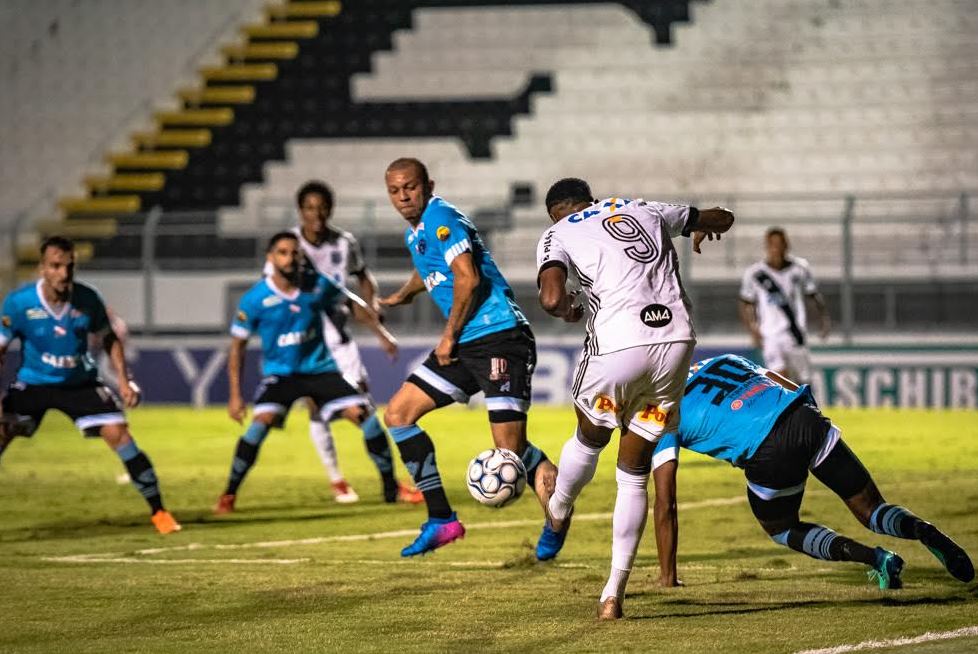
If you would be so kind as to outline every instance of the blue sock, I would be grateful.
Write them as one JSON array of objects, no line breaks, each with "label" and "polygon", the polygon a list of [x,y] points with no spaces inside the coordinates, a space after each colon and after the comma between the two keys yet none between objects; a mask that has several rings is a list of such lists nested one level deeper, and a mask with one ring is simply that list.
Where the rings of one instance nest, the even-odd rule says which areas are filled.
[{"label": "blue sock", "polygon": [[453,513],[443,488],[436,462],[434,446],[428,434],[416,424],[397,427],[389,427],[389,431],[399,450],[403,463],[411,475],[416,486],[423,493],[428,511],[429,519],[449,519]]},{"label": "blue sock", "polygon": [[244,435],[241,436],[237,444],[225,494],[236,494],[238,489],[244,478],[256,461],[258,452],[271,427],[256,421],[249,425]]},{"label": "blue sock", "polygon": [[126,468],[132,483],[150,506],[152,513],[164,509],[156,474],[152,464],[148,457],[139,449],[134,440],[129,441],[115,450]]},{"label": "blue sock", "polygon": [[528,442],[525,450],[520,456],[527,473],[527,484],[535,488],[535,472],[541,463],[548,460],[547,455],[533,444]]},{"label": "blue sock", "polygon": [[869,521],[868,528],[875,533],[908,539],[916,539],[917,527],[922,521],[912,513],[903,507],[884,503],[877,507],[871,515]]}]

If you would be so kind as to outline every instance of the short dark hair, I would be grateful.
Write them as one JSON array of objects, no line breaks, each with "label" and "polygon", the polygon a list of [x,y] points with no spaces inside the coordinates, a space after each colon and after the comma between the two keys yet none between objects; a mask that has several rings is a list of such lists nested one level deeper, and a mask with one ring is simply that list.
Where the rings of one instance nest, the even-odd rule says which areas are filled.
[{"label": "short dark hair", "polygon": [[301,208],[306,196],[312,194],[320,194],[325,202],[331,209],[334,205],[334,198],[333,193],[329,186],[321,181],[313,180],[305,183],[298,191],[296,195],[297,206]]},{"label": "short dark hair", "polygon": [[780,236],[783,240],[787,241],[787,237],[786,232],[783,228],[776,226],[767,229],[765,233],[765,240],[769,239],[773,236]]},{"label": "short dark hair", "polygon": [[410,157],[402,157],[395,160],[388,165],[386,172],[407,167],[414,167],[418,172],[421,178],[423,184],[427,185],[431,182],[427,167],[421,161],[416,158]]},{"label": "short dark hair", "polygon": [[43,257],[47,250],[53,248],[68,253],[74,252],[74,243],[69,239],[59,235],[53,235],[44,239],[40,246],[40,254]]},{"label": "short dark hair", "polygon": [[587,182],[578,178],[563,178],[553,184],[548,191],[546,196],[545,203],[548,212],[556,205],[566,202],[575,203],[585,201],[593,201],[593,196],[590,188]]},{"label": "short dark hair", "polygon": [[270,252],[274,249],[278,242],[284,239],[290,239],[298,242],[298,238],[296,234],[290,231],[280,231],[273,235],[269,240],[266,249],[266,253]]}]

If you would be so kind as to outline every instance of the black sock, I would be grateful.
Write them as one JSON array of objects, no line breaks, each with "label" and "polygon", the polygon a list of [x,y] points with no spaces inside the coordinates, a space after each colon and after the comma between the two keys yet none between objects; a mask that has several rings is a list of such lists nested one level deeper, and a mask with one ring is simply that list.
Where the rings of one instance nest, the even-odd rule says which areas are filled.
[{"label": "black sock", "polygon": [[[403,462],[418,489],[422,491],[426,502],[429,518],[445,519],[452,515],[452,510],[445,494],[436,463],[434,445],[427,433],[412,424],[412,430],[407,427],[391,428],[391,432],[394,436]],[[408,431],[412,434],[400,441],[398,436],[406,436]]]},{"label": "black sock", "polygon": [[816,524],[800,522],[793,527],[772,537],[778,543],[816,559],[834,561],[855,561],[869,565],[873,565],[875,561],[875,550],[843,536],[839,535],[830,529]]},{"label": "black sock", "polygon": [[132,458],[124,462],[132,483],[146,500],[154,514],[164,508],[155,471],[151,462],[145,454],[141,451]]},{"label": "black sock", "polygon": [[259,446],[251,443],[242,438],[238,441],[233,461],[225,494],[236,494],[238,489],[244,478],[257,459],[257,455],[259,450]]},{"label": "black sock", "polygon": [[885,503],[878,506],[872,513],[867,526],[872,532],[906,539],[919,539],[918,530],[924,523],[910,511],[900,506]]},{"label": "black sock", "polygon": [[365,441],[365,446],[371,459],[374,463],[382,478],[385,500],[389,502],[396,501],[397,493],[397,485],[394,471],[392,454],[387,436],[375,414],[372,414],[361,426]]}]

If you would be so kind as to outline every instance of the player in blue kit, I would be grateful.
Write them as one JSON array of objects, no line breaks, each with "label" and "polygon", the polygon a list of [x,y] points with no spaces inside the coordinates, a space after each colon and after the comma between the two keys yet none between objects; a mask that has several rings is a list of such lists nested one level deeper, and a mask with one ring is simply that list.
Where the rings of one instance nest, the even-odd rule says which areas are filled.
[{"label": "player in blue kit", "polygon": [[[416,270],[398,291],[380,301],[390,307],[409,303],[426,289],[447,320],[439,342],[425,362],[413,372],[389,402],[384,419],[417,488],[423,492],[429,516],[416,540],[401,551],[402,557],[423,554],[463,537],[465,530],[446,498],[436,463],[432,438],[416,423],[428,412],[455,402],[465,402],[478,391],[484,391],[494,445],[516,452],[524,462],[530,483],[543,504],[553,491],[556,469],[543,452],[527,441],[526,420],[531,398],[531,377],[536,361],[535,340],[524,315],[473,224],[457,209],[433,193],[434,183],[419,160],[406,158],[393,161],[386,170],[385,179],[390,202],[408,223],[404,238]],[[553,558],[563,544],[567,529],[558,534],[546,525],[537,546],[537,557],[542,560]]]},{"label": "player in blue kit", "polygon": [[[294,232],[280,232],[269,240],[266,258],[271,270],[242,297],[231,327],[232,341],[228,360],[229,392],[228,413],[240,425],[247,413],[240,386],[241,371],[244,365],[247,340],[255,332],[261,337],[263,357],[263,380],[256,391],[252,422],[237,443],[227,486],[214,509],[216,515],[233,512],[239,486],[255,462],[262,443],[272,428],[281,428],[293,402],[306,396],[316,405],[323,420],[328,421],[340,414],[359,426],[373,414],[369,398],[353,387],[343,378],[323,338],[323,314],[335,305],[337,296],[342,292],[330,279],[317,274],[303,275],[298,237]],[[371,313],[372,320],[377,321],[376,313]]]},{"label": "player in blue kit", "polygon": [[[74,247],[71,241],[55,235],[41,244],[40,279],[17,289],[6,298],[0,318],[0,366],[11,341],[19,339],[22,346],[22,361],[15,380],[9,387],[0,404],[0,454],[13,436],[31,436],[40,424],[47,411],[53,409],[67,414],[86,437],[100,436],[122,459],[133,484],[150,506],[152,523],[162,535],[178,531],[182,527],[164,507],[154,467],[146,455],[138,448],[129,431],[123,409],[136,407],[140,399],[138,387],[130,381],[122,344],[110,324],[103,299],[94,288],[74,281]],[[89,335],[100,338],[120,381],[119,394],[99,380],[97,367],[89,349]]]},{"label": "player in blue kit", "polygon": [[652,461],[656,493],[654,515],[663,585],[679,585],[676,576],[677,519],[675,495],[679,448],[686,448],[730,463],[746,472],[748,501],[757,520],[775,542],[821,560],[859,562],[870,566],[869,576],[877,580],[881,588],[901,588],[902,558],[879,547],[871,548],[820,525],[801,521],[799,511],[809,471],[842,499],[856,518],[874,533],[921,541],[957,580],[968,582],[974,578],[974,567],[966,552],[938,529],[902,507],[886,503],[866,469],[841,438],[840,430],[821,414],[807,385],[800,386],[739,356],[725,355],[693,364],[687,381],[678,431],[665,434],[656,445]]}]

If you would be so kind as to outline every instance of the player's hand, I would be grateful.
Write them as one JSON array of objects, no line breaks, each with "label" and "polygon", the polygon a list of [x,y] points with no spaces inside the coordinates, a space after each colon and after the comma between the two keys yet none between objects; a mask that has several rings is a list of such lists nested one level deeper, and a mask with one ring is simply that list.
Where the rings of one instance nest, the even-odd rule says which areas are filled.
[{"label": "player's hand", "polygon": [[381,307],[392,307],[410,304],[413,300],[413,296],[406,296],[397,292],[381,298],[378,301]]},{"label": "player's hand", "polygon": [[130,409],[134,408],[141,402],[142,396],[141,388],[133,380],[129,380],[119,385],[119,392],[125,408]]},{"label": "player's hand", "polygon": [[584,308],[583,304],[576,304],[581,291],[575,291],[567,295],[568,309],[566,313],[561,317],[565,322],[574,323],[580,321],[584,314]]},{"label": "player's hand", "polygon": [[454,355],[456,344],[456,339],[448,336],[443,336],[436,347],[434,353],[439,365],[446,367],[458,359]]},{"label": "player's hand", "polygon": [[380,338],[380,342],[381,346],[391,361],[396,361],[398,354],[398,341],[392,336],[388,337],[384,337]]},{"label": "player's hand", "polygon": [[713,241],[715,236],[717,241],[721,240],[721,234],[707,231],[693,231],[693,251],[696,253],[701,253],[700,244],[705,240]]},{"label": "player's hand", "polygon": [[242,398],[239,393],[238,395],[232,395],[228,402],[228,414],[231,418],[233,420],[239,424],[242,424],[246,414],[246,407]]}]

